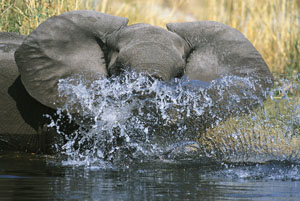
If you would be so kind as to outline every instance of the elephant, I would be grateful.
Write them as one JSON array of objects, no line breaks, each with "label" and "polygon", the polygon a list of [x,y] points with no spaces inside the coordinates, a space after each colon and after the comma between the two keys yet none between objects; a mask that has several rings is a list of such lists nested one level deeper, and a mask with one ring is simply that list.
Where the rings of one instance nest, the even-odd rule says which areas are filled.
[{"label": "elephant", "polygon": [[[27,132],[31,134],[39,133],[47,121],[43,119],[41,114],[54,114],[57,109],[63,106],[65,99],[59,95],[58,84],[60,79],[80,74],[92,82],[100,77],[111,77],[119,75],[128,68],[134,71],[148,74],[164,82],[169,82],[174,79],[185,77],[190,81],[194,80],[208,84],[225,76],[233,76],[246,77],[251,76],[255,79],[253,93],[258,97],[265,98],[264,90],[272,87],[273,77],[261,55],[242,33],[237,30],[219,22],[207,21],[172,23],[166,25],[166,29],[144,23],[128,25],[128,18],[109,15],[95,11],[86,11],[82,10],[68,12],[48,19],[42,23],[31,33],[27,37],[13,34],[2,33],[2,38],[6,47],[14,47],[2,58],[6,63],[1,62],[1,84],[4,88],[5,100],[1,97],[1,117],[2,125],[8,125],[4,119],[8,112],[4,107],[5,102],[17,103],[9,113],[16,113],[19,117],[11,117],[18,119],[21,125],[32,127],[28,130],[16,124],[12,125],[11,133]],[[28,117],[24,117],[28,111],[21,112],[27,108],[36,112],[38,117],[32,117],[33,123],[28,123]],[[207,90],[217,100],[221,97],[216,92],[216,88],[212,87]],[[230,94],[224,94],[227,98],[218,103],[222,106],[230,98]],[[13,96],[13,85],[22,92],[15,91]],[[240,106],[249,105],[246,99]],[[6,36],[13,36],[13,40],[6,38]],[[18,94],[23,94],[21,99]],[[28,103],[23,96],[28,98]],[[209,115],[209,110],[205,118]]]},{"label": "elephant", "polygon": [[0,32],[0,83],[0,92],[1,96],[0,101],[0,150],[10,151],[23,151],[41,153],[49,153],[54,150],[50,147],[56,139],[56,134],[53,130],[48,128],[49,120],[45,115],[46,114],[55,119],[56,114],[56,110],[43,105],[29,95],[22,83],[14,57],[15,50],[22,44],[26,36],[10,32]]},{"label": "elephant", "polygon": [[0,92],[1,96],[0,103],[0,150],[16,150],[39,151],[43,151],[45,143],[42,143],[46,140],[42,134],[43,129],[42,124],[44,124],[42,115],[50,110],[38,102],[29,95],[21,82],[19,73],[14,58],[14,52],[22,43],[26,36],[14,33],[4,32],[0,34],[0,78],[1,76],[0,83],[1,87]]}]

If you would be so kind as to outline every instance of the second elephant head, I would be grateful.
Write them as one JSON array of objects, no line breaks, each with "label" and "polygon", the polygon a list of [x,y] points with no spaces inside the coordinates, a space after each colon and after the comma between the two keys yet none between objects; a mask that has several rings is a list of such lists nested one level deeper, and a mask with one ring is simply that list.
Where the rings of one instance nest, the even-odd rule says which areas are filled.
[{"label": "second elephant head", "polygon": [[167,24],[167,30],[162,28],[146,24],[136,24],[127,26],[128,19],[92,11],[72,11],[48,19],[36,28],[24,41],[14,54],[24,86],[31,96],[43,104],[52,108],[56,108],[61,106],[58,100],[58,80],[77,74],[83,74],[89,79],[97,79],[98,75],[109,76],[119,74],[126,66],[138,72],[146,72],[163,80],[167,80],[185,75],[190,79],[194,80],[209,81],[227,75],[248,76],[253,75],[260,79],[271,78],[272,76],[266,64],[261,56],[248,40],[238,31],[221,23],[209,21],[205,21]]}]

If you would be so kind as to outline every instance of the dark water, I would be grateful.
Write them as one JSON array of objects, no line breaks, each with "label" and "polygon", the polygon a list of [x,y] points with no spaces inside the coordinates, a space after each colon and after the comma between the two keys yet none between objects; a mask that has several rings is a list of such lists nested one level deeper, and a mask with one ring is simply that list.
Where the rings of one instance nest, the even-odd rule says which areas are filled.
[{"label": "dark water", "polygon": [[122,169],[114,169],[110,168],[102,169],[94,167],[85,168],[76,166],[62,166],[56,162],[55,158],[29,154],[11,153],[0,153],[0,200],[300,200],[300,165],[283,162],[272,162],[261,164],[208,164],[204,164],[200,161],[176,161],[153,161],[149,163],[138,164]]}]

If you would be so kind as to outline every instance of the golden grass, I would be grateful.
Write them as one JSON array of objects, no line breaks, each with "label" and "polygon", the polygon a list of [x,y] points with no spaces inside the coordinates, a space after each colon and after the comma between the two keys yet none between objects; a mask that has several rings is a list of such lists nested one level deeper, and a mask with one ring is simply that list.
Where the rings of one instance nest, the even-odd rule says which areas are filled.
[{"label": "golden grass", "polygon": [[272,71],[278,73],[283,73],[288,71],[288,73],[300,72],[300,0],[266,0],[262,1],[256,0],[150,0],[146,1],[140,0],[42,0],[0,0],[0,31],[13,31],[28,34],[47,18],[68,11],[82,9],[95,10],[114,15],[124,16],[129,18],[130,24],[142,22],[164,27],[167,22],[177,22],[201,20],[212,20],[222,22],[239,30],[250,40],[263,56]]}]

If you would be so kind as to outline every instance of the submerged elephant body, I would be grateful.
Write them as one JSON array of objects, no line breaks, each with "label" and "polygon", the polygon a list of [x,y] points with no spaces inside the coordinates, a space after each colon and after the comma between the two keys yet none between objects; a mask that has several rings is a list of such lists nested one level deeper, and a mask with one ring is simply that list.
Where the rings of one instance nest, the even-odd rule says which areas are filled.
[{"label": "submerged elephant body", "polygon": [[[100,76],[106,77],[117,76],[125,69],[129,68],[134,71],[147,73],[165,82],[184,76],[191,80],[197,80],[204,83],[223,84],[214,81],[226,76],[253,77],[255,81],[252,89],[245,89],[263,99],[265,95],[264,91],[272,86],[272,76],[266,64],[261,56],[248,40],[238,31],[221,23],[207,21],[203,22],[172,23],[167,25],[167,30],[147,24],[138,24],[127,26],[128,19],[109,15],[93,11],[74,11],[49,18],[27,37],[4,33],[0,33],[0,62],[0,84],[3,88],[0,109],[0,144],[2,134],[15,134],[25,132],[29,134],[38,134],[47,123],[43,114],[53,115],[56,109],[60,108],[66,100],[58,94],[58,80],[79,74],[92,82]],[[232,98],[230,93],[224,93],[224,98],[219,102],[220,97],[216,91],[218,87],[211,87],[207,92],[212,94],[212,98],[220,108],[225,107],[223,117],[232,112],[227,101]],[[202,122],[202,124],[211,123],[216,117],[208,117],[211,111],[205,111],[203,119],[212,118]],[[235,107],[243,107],[250,104],[248,100],[244,99]],[[244,89],[245,85],[234,86],[231,90]],[[235,94],[245,93],[241,91]]]},{"label": "submerged elephant body", "polygon": [[0,92],[1,96],[0,101],[0,150],[23,150],[35,152],[47,150],[46,144],[50,142],[46,135],[47,127],[43,126],[49,121],[42,115],[47,114],[54,114],[55,111],[41,104],[30,96],[24,87],[21,81],[17,66],[15,62],[14,55],[15,50],[20,46],[25,38],[25,36],[12,33],[0,33],[0,87],[1,85]]}]

